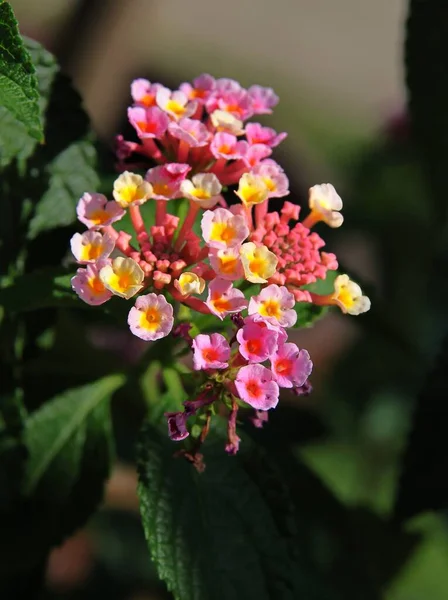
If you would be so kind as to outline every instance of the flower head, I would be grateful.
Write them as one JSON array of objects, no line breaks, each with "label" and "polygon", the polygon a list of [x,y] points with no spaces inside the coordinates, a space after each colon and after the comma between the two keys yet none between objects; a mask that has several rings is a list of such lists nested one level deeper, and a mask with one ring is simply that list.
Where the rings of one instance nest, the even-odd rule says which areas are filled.
[{"label": "flower head", "polygon": [[200,147],[204,146],[209,142],[211,135],[210,133],[202,122],[196,119],[183,118],[178,121],[179,122],[173,121],[169,124],[168,130],[172,136],[187,143],[190,147]]},{"label": "flower head", "polygon": [[306,350],[300,350],[295,343],[282,343],[278,347],[271,357],[271,365],[274,378],[280,387],[289,388],[303,386],[312,371],[312,363],[309,355]]},{"label": "flower head", "polygon": [[371,303],[369,298],[363,295],[360,286],[351,280],[347,274],[337,276],[334,282],[334,292],[332,295],[333,302],[338,305],[343,312],[352,315],[358,315],[362,313],[367,312],[370,308]]},{"label": "flower head", "polygon": [[244,121],[249,118],[254,114],[251,97],[246,90],[241,87],[238,83],[232,80],[224,79],[217,81],[214,92],[210,95],[205,105],[208,112],[211,113],[218,109],[225,111],[231,114],[235,117]]},{"label": "flower head", "polygon": [[180,90],[187,96],[189,100],[195,100],[198,104],[202,104],[207,101],[207,100],[215,88],[216,84],[215,78],[208,74],[203,74],[193,80],[193,85],[187,82],[180,85]]},{"label": "flower head", "polygon": [[189,296],[193,294],[200,294],[204,291],[205,287],[205,281],[195,273],[191,272],[183,272],[174,282],[175,288],[184,296]]},{"label": "flower head", "polygon": [[244,272],[240,255],[240,246],[235,246],[231,247],[218,249],[216,248],[211,248],[209,254],[209,258],[211,266],[221,279],[234,280],[242,279],[244,276]]},{"label": "flower head", "polygon": [[97,231],[88,231],[82,234],[76,232],[71,239],[70,243],[72,252],[76,260],[81,264],[94,263],[101,259],[107,258],[113,250],[115,244],[113,239],[107,234],[104,235]]},{"label": "flower head", "polygon": [[341,226],[343,222],[343,217],[339,212],[343,206],[342,200],[332,185],[327,183],[327,184],[316,185],[310,188],[309,193],[309,206],[312,212],[313,217],[315,221],[321,220],[331,227],[336,228]]},{"label": "flower head", "polygon": [[205,241],[210,248],[224,249],[238,245],[248,237],[249,233],[249,229],[247,226],[246,219],[241,215],[235,215],[227,209],[222,208],[218,208],[213,211],[207,210],[203,215],[201,222],[202,233]]},{"label": "flower head", "polygon": [[268,410],[275,407],[278,403],[279,395],[279,386],[273,379],[272,372],[267,368],[259,364],[251,364],[240,368],[235,380],[235,384],[239,397],[248,404],[254,408],[260,410]]},{"label": "flower head", "polygon": [[77,215],[79,220],[90,229],[97,228],[110,225],[119,220],[124,216],[125,212],[116,202],[109,202],[104,195],[95,193],[96,194],[85,193],[78,202],[77,207]]},{"label": "flower head", "polygon": [[170,120],[166,113],[156,106],[149,108],[138,106],[128,108],[128,118],[132,126],[135,128],[136,132],[140,139],[153,138],[161,138],[166,131],[170,122]]},{"label": "flower head", "polygon": [[135,103],[141,106],[146,107],[150,107],[155,106],[156,102],[156,95],[158,90],[163,88],[162,84],[156,83],[152,83],[145,79],[140,78],[133,81],[131,85],[131,95]]},{"label": "flower head", "polygon": [[268,189],[268,198],[279,197],[283,197],[289,194],[289,181],[283,170],[275,161],[269,159],[267,160],[263,160],[253,167],[252,172],[253,174],[262,178],[265,185]]},{"label": "flower head", "polygon": [[250,206],[262,203],[269,197],[269,190],[263,178],[259,175],[255,175],[249,172],[242,175],[239,181],[239,185],[238,189],[235,193],[241,200],[244,205]]},{"label": "flower head", "polygon": [[228,367],[228,361],[230,357],[230,348],[229,344],[224,336],[218,333],[214,333],[210,335],[200,334],[195,337],[192,344],[194,354],[193,358],[195,370],[208,369],[223,369]]},{"label": "flower head", "polygon": [[247,307],[247,302],[242,291],[234,288],[231,282],[220,278],[216,278],[209,283],[208,294],[206,304],[212,313],[222,320],[226,315],[238,312]]},{"label": "flower head", "polygon": [[297,319],[297,314],[294,309],[295,301],[293,294],[289,292],[286,287],[272,284],[261,290],[260,294],[251,298],[249,304],[248,313],[256,318],[264,320],[277,326],[286,327],[290,327],[294,325]]},{"label": "flower head", "polygon": [[225,111],[221,110],[216,110],[211,113],[210,118],[211,122],[213,126],[217,132],[224,132],[238,136],[244,133],[243,125],[242,121],[231,114]]},{"label": "flower head", "polygon": [[277,262],[277,258],[265,245],[257,246],[252,242],[246,242],[240,248],[240,255],[246,279],[253,283],[266,283],[269,278],[275,273]]},{"label": "flower head", "polygon": [[181,163],[170,163],[168,164],[155,167],[148,170],[145,177],[146,181],[152,184],[153,190],[153,197],[158,200],[167,200],[182,197],[181,184],[185,179],[188,173],[192,169],[189,165]]},{"label": "flower head", "polygon": [[263,362],[269,358],[277,348],[277,342],[278,336],[277,332],[270,330],[261,323],[251,320],[245,322],[244,326],[237,331],[237,339],[240,345],[239,350],[240,354],[248,361],[254,363]]},{"label": "flower head", "polygon": [[248,94],[251,99],[254,114],[271,114],[274,106],[278,104],[279,98],[274,92],[272,88],[260,86],[261,85],[253,85],[248,90]]},{"label": "flower head", "polygon": [[88,264],[86,268],[81,268],[77,270],[76,274],[71,280],[72,287],[81,300],[90,305],[97,306],[106,302],[112,297],[112,293],[104,286],[99,276],[100,269],[110,261],[105,261],[101,261],[95,264]]},{"label": "flower head", "polygon": [[143,179],[140,175],[125,171],[114,181],[113,194],[115,200],[122,208],[126,208],[132,205],[134,206],[143,204],[145,202],[151,197],[153,190],[152,185]]},{"label": "flower head", "polygon": [[212,208],[219,200],[222,187],[217,177],[212,173],[198,173],[191,178],[193,179],[183,181],[180,188],[183,196],[199,204],[203,208]]},{"label": "flower head", "polygon": [[210,145],[210,150],[215,158],[223,158],[227,160],[233,160],[242,159],[246,154],[248,147],[247,141],[238,141],[236,136],[230,133],[224,132],[219,132],[214,135]]},{"label": "flower head", "polygon": [[265,159],[272,154],[272,150],[270,146],[263,144],[255,144],[249,146],[243,157],[243,159],[248,168],[251,169],[253,174],[253,168],[257,165],[264,159]]},{"label": "flower head", "polygon": [[164,296],[151,293],[137,298],[135,305],[130,311],[128,317],[128,322],[131,332],[138,337],[146,341],[154,341],[167,336],[170,332],[173,326],[173,306],[167,302]]},{"label": "flower head", "polygon": [[157,91],[156,100],[158,106],[175,120],[179,120],[184,117],[190,117],[196,110],[197,106],[197,102],[190,102],[186,94],[181,91],[175,91],[173,92],[166,88],[162,88]]},{"label": "flower head", "polygon": [[245,128],[245,131],[248,142],[252,145],[257,144],[263,144],[271,147],[272,148],[278,145],[287,137],[287,133],[283,132],[278,134],[273,128],[265,127],[258,123],[248,123]]},{"label": "flower head", "polygon": [[100,271],[100,279],[106,288],[115,295],[128,299],[133,296],[143,287],[142,284],[144,277],[144,272],[136,261],[130,258],[117,257],[109,264],[103,267]]}]

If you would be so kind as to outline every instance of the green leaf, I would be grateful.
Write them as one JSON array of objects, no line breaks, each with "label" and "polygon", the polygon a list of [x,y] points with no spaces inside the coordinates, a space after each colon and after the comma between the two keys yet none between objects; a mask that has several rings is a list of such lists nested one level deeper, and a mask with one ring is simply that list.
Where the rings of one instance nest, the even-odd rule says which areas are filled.
[{"label": "green leaf", "polygon": [[297,314],[297,319],[296,323],[293,327],[311,327],[313,323],[323,317],[328,311],[328,307],[323,306],[319,306],[306,302],[296,302],[294,308]]},{"label": "green leaf", "polygon": [[[308,564],[295,550],[296,535],[290,503],[282,482],[272,477],[269,483],[276,494],[275,508],[270,502],[246,468],[244,455],[251,452],[249,441],[239,457],[228,457],[224,451],[224,440],[220,437],[207,443],[204,454],[207,468],[201,475],[185,460],[173,456],[177,449],[166,437],[147,425],[141,435],[138,460],[140,481],[138,489],[144,529],[152,557],[161,576],[177,600],[224,600],[244,598],[248,600],[293,600],[297,598],[311,600],[339,598],[337,594],[332,594]],[[262,468],[262,462],[258,461],[257,468]]]},{"label": "green leaf", "polygon": [[23,490],[27,495],[15,503],[12,510],[0,511],[0,525],[2,532],[0,543],[1,564],[0,575],[16,573],[30,568],[44,559],[48,550],[85,523],[102,498],[104,482],[108,475],[112,458],[110,413],[108,400],[113,392],[123,384],[124,378],[120,375],[114,375],[85,386],[71,390],[51,400],[30,416],[25,425],[24,437],[29,456],[23,480]]},{"label": "green leaf", "polygon": [[10,113],[14,118],[25,126],[27,132],[34,138],[40,141],[43,137],[43,131],[40,118],[38,86],[35,71],[29,54],[24,45],[19,32],[17,21],[9,3],[4,2],[0,4],[0,105]]}]

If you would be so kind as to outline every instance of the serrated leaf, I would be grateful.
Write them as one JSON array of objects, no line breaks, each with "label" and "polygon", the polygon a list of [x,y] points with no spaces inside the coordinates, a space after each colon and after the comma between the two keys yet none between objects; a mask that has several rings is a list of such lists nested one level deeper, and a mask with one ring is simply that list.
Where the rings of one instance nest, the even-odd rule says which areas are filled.
[{"label": "serrated leaf", "polygon": [[29,417],[25,429],[25,440],[29,455],[24,478],[23,488],[28,495],[15,503],[13,509],[0,512],[0,525],[2,532],[0,543],[0,576],[13,574],[32,567],[44,559],[48,550],[85,523],[102,497],[104,482],[108,475],[112,456],[109,397],[123,382],[123,376],[114,375],[85,386],[71,390],[51,400]]},{"label": "serrated leaf", "polygon": [[408,519],[424,511],[433,510],[439,510],[448,508],[448,489],[446,485],[446,467],[448,460],[447,416],[446,403],[448,395],[448,336],[446,336],[443,343],[434,368],[428,375],[425,385],[418,397],[413,420],[413,426],[410,434],[406,451],[404,455],[395,508],[395,515],[398,520]]},{"label": "serrated leaf", "polygon": [[[172,457],[175,450],[172,443],[148,425],[142,433],[139,450],[139,493],[144,530],[152,556],[161,578],[165,580],[176,600],[227,600],[243,598],[247,600],[293,600],[297,598],[330,600],[334,597],[308,566],[298,561],[291,542],[294,533],[284,519],[281,526],[239,457],[229,457],[225,454],[221,437],[208,443],[204,453],[207,467],[204,473],[198,474],[192,466],[184,460]],[[288,499],[282,496],[276,508],[290,515],[285,503]]]},{"label": "serrated leaf", "polygon": [[24,126],[29,135],[38,140],[42,140],[43,130],[40,118],[38,86],[35,71],[29,54],[24,45],[18,29],[18,25],[10,4],[3,1],[0,5],[0,105],[5,109],[19,122]]}]

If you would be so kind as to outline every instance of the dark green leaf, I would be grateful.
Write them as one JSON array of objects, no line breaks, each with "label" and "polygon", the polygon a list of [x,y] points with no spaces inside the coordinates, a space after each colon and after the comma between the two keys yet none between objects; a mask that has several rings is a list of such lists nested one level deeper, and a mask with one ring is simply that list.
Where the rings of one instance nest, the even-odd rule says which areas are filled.
[{"label": "dark green leaf", "polygon": [[0,6],[0,105],[5,109],[19,122],[24,125],[26,131],[37,140],[42,140],[43,131],[40,118],[38,85],[35,70],[32,63],[31,58],[24,45],[18,30],[18,25],[9,2],[2,2]]},{"label": "dark green leaf", "polygon": [[313,325],[313,323],[323,317],[328,311],[328,307],[323,306],[319,306],[306,302],[296,302],[295,307],[294,307],[297,314],[297,321],[294,327],[309,327]]},{"label": "dark green leaf", "polygon": [[248,600],[320,599],[330,600],[339,596],[331,593],[312,570],[304,552],[296,551],[293,543],[296,533],[288,495],[279,479],[272,478],[269,483],[276,496],[275,506],[270,505],[272,499],[265,496],[245,466],[244,452],[251,452],[249,441],[240,457],[230,457],[225,454],[221,437],[208,443],[204,453],[207,468],[201,475],[185,460],[172,457],[177,448],[162,434],[147,426],[141,436],[139,452],[139,493],[143,523],[151,554],[160,575],[178,600],[228,600],[244,598]]}]

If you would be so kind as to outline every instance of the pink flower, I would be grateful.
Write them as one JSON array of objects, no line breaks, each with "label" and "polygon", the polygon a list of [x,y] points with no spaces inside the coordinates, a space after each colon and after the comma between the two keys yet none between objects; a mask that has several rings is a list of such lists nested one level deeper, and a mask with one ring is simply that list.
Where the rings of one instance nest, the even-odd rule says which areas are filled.
[{"label": "pink flower", "polygon": [[158,295],[152,293],[137,297],[135,305],[130,311],[128,317],[128,322],[131,332],[138,337],[146,341],[154,341],[167,336],[170,332],[174,323],[172,305],[168,303],[163,295]]},{"label": "pink flower", "polygon": [[137,106],[128,108],[128,118],[131,124],[136,130],[137,134],[141,139],[150,138],[161,138],[167,129],[168,125],[170,122],[169,118],[161,109],[155,106],[148,108]]},{"label": "pink flower", "polygon": [[253,114],[272,114],[272,108],[277,104],[279,100],[278,96],[274,93],[273,89],[257,85],[253,85],[248,90],[248,94],[252,102]]},{"label": "pink flower", "polygon": [[207,369],[224,369],[228,367],[228,361],[230,357],[230,346],[224,336],[218,333],[214,333],[210,335],[200,334],[195,337],[192,344],[194,355],[193,360],[195,370]]},{"label": "pink flower", "polygon": [[269,369],[259,364],[252,364],[240,368],[235,381],[235,384],[239,397],[249,405],[258,410],[268,410],[275,407],[278,403],[279,397],[279,386],[273,379],[273,374]]},{"label": "pink flower", "polygon": [[270,331],[275,333],[277,337],[277,345],[283,344],[287,341],[288,335],[284,328],[278,325],[279,324],[274,324],[261,318],[261,317],[257,312],[256,314],[245,317],[243,321],[245,325],[252,323],[257,323],[260,327],[268,329]]},{"label": "pink flower", "polygon": [[274,377],[280,387],[289,388],[303,386],[312,371],[312,363],[309,354],[306,350],[300,350],[295,343],[285,343],[278,346],[278,348],[271,357],[271,366]]},{"label": "pink flower", "polygon": [[91,194],[86,192],[78,202],[76,211],[79,221],[86,225],[89,229],[93,229],[109,225],[119,220],[125,215],[125,211],[115,202],[109,202],[104,195],[95,193]]},{"label": "pink flower", "polygon": [[265,184],[269,191],[269,198],[276,197],[283,197],[289,194],[289,181],[282,168],[273,160],[268,159],[262,161],[253,167],[252,172],[255,175],[261,176]]},{"label": "pink flower", "polygon": [[248,123],[245,128],[246,137],[250,145],[259,144],[269,145],[272,148],[278,145],[287,137],[287,133],[283,132],[278,134],[273,128],[265,127],[258,123]]},{"label": "pink flower", "polygon": [[212,313],[222,320],[227,315],[233,313],[238,312],[247,307],[247,302],[242,291],[233,288],[232,282],[217,278],[210,282],[208,290],[208,296],[206,302],[206,304]]},{"label": "pink flower", "polygon": [[135,103],[141,106],[146,107],[151,107],[156,105],[156,95],[158,90],[165,87],[158,83],[150,83],[147,79],[140,78],[133,81],[131,85],[131,95]]},{"label": "pink flower", "polygon": [[254,113],[252,99],[246,90],[240,87],[238,83],[231,80],[223,79],[217,81],[216,87],[214,91],[207,100],[206,105],[207,112],[211,113],[217,110],[222,110],[231,114],[237,118],[243,120],[250,118]]},{"label": "pink flower", "polygon": [[168,163],[168,164],[155,167],[148,170],[145,177],[146,181],[152,184],[153,188],[153,197],[158,200],[167,200],[181,197],[182,193],[180,189],[182,181],[184,181],[188,173],[192,169],[189,165],[181,163]]},{"label": "pink flower", "polygon": [[236,280],[244,278],[244,271],[240,254],[240,246],[234,246],[232,247],[217,249],[219,248],[210,248],[209,255],[210,265],[220,278],[228,280]]},{"label": "pink flower", "polygon": [[99,231],[88,231],[82,234],[76,232],[72,237],[70,243],[72,252],[76,260],[81,264],[94,263],[101,259],[107,258],[113,251],[115,243],[111,236],[107,234],[102,235]]},{"label": "pink flower", "polygon": [[204,104],[215,88],[216,85],[215,78],[208,74],[203,74],[193,80],[193,85],[187,82],[180,85],[180,90],[191,100],[195,100],[199,104]]},{"label": "pink flower", "polygon": [[262,144],[256,144],[249,146],[246,152],[243,157],[245,164],[250,168],[252,168],[259,164],[262,160],[266,158],[272,154],[272,150],[269,146]]},{"label": "pink flower", "polygon": [[239,245],[249,236],[249,229],[245,217],[233,214],[229,210],[222,208],[216,208],[214,211],[208,210],[203,214],[201,222],[201,227],[204,240],[210,248],[214,248],[223,249]]},{"label": "pink flower", "polygon": [[99,272],[102,267],[110,263],[110,259],[93,264],[88,264],[86,268],[81,268],[77,270],[76,274],[71,280],[72,287],[81,300],[90,305],[96,306],[104,303],[112,297],[112,293],[108,290],[106,288],[100,279]]},{"label": "pink flower", "polygon": [[196,119],[182,118],[178,122],[172,121],[169,125],[168,129],[171,135],[176,138],[185,141],[190,147],[200,147],[206,145],[211,137],[210,133],[202,122]]},{"label": "pink flower", "polygon": [[297,314],[294,309],[295,301],[293,294],[289,292],[286,287],[272,284],[261,290],[260,294],[251,298],[249,304],[248,315],[256,315],[257,320],[260,318],[275,325],[279,325],[282,327],[290,327],[294,325],[297,319]]},{"label": "pink flower", "polygon": [[240,354],[248,361],[254,363],[263,362],[269,358],[277,348],[277,340],[278,336],[276,332],[270,330],[261,324],[254,321],[248,321],[237,333],[237,339],[240,345],[239,350]]},{"label": "pink flower", "polygon": [[195,113],[197,106],[197,102],[190,102],[186,94],[181,91],[172,91],[166,88],[162,88],[157,91],[156,98],[157,105],[165,112],[173,118],[173,119],[178,120],[185,117],[190,117]]},{"label": "pink flower", "polygon": [[227,160],[234,160],[243,158],[245,156],[248,146],[247,142],[243,141],[238,141],[236,136],[225,132],[219,132],[214,135],[210,145],[210,150],[215,158],[223,158]]}]

